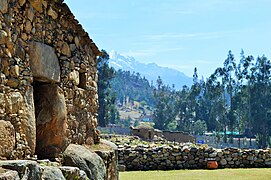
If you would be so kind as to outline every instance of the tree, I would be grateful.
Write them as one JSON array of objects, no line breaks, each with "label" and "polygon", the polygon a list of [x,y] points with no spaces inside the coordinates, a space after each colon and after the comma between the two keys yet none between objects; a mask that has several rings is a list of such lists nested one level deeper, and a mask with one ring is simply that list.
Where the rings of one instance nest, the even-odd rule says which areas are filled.
[{"label": "tree", "polygon": [[261,57],[258,57],[255,66],[256,71],[255,72],[255,84],[254,82],[251,88],[251,115],[253,128],[252,129],[257,135],[259,139],[259,146],[266,149],[270,134],[271,114],[271,105],[269,101],[271,97],[270,79],[271,67],[271,62],[264,56]]},{"label": "tree", "polygon": [[116,101],[121,103],[122,105],[125,100],[125,97],[129,97],[130,100],[140,102],[144,102],[149,106],[153,108],[155,104],[155,99],[153,93],[153,89],[155,88],[151,86],[149,82],[145,77],[141,77],[139,73],[130,73],[130,71],[126,71],[118,70],[115,76],[111,81],[112,90],[116,93],[117,98]]},{"label": "tree", "polygon": [[[227,140],[226,138],[226,134],[227,126],[231,133],[232,131],[230,141],[231,139],[231,144],[233,141],[233,134],[234,126],[236,121],[235,114],[232,108],[233,92],[235,81],[235,80],[233,77],[233,75],[236,70],[236,65],[235,61],[234,56],[230,50],[228,53],[228,55],[224,62],[224,67],[222,68],[217,68],[216,73],[217,76],[221,77],[222,81],[223,88],[224,90],[223,97],[225,109],[224,115],[225,113],[225,119],[222,121],[225,123],[224,126],[224,140],[225,144]],[[229,98],[226,97],[226,95],[229,95]]]},{"label": "tree", "polygon": [[206,121],[198,120],[193,124],[193,128],[194,134],[199,135],[203,135],[207,130],[207,126],[205,122]]},{"label": "tree", "polygon": [[111,121],[115,122],[116,110],[114,107],[115,102],[115,98],[113,97],[112,96],[111,91],[110,80],[114,77],[115,73],[114,69],[110,67],[109,67],[108,63],[109,59],[109,56],[105,50],[102,50],[103,55],[98,58],[98,100],[99,104],[98,115],[98,121],[100,126],[105,127],[109,122],[111,118]]},{"label": "tree", "polygon": [[157,89],[155,89],[154,94],[157,100],[156,107],[154,113],[154,123],[155,123],[154,127],[161,130],[165,130],[169,128],[169,124],[176,119],[175,103],[174,96],[174,91],[171,91],[170,87],[164,85],[162,80],[159,75],[157,82]]}]

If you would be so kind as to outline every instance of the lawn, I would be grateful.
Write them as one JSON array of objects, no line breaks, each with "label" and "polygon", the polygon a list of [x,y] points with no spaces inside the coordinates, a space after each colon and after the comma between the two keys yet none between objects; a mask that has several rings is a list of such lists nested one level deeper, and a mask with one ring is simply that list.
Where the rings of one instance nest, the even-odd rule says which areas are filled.
[{"label": "lawn", "polygon": [[193,179],[202,180],[208,180],[215,179],[222,180],[220,179],[235,180],[241,179],[252,180],[270,180],[271,178],[271,168],[255,169],[257,168],[253,169],[229,169],[207,170],[185,170],[163,171],[140,171],[122,172],[121,171],[119,180],[180,180],[186,179],[189,180]]}]

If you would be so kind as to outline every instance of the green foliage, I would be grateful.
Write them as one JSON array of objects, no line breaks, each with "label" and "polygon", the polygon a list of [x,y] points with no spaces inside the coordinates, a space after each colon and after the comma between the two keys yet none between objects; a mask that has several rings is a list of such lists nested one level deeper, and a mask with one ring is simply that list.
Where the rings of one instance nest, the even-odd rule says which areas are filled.
[{"label": "green foliage", "polygon": [[193,124],[193,130],[194,134],[201,135],[203,135],[207,130],[207,126],[205,122],[206,121],[198,120]]},{"label": "green foliage", "polygon": [[252,56],[245,56],[243,50],[238,64],[230,50],[222,67],[217,68],[213,74],[209,78],[200,80],[198,79],[197,68],[195,68],[193,78],[193,84],[191,88],[185,86],[181,89],[177,91],[169,87],[164,85],[162,79],[158,77],[157,84],[157,88],[153,91],[157,100],[154,116],[155,127],[162,130],[166,129],[183,131],[191,133],[202,134],[207,130],[209,131],[224,132],[224,142],[227,142],[226,132],[230,130],[230,143],[233,139],[233,132],[238,131],[248,137],[252,137],[257,135],[259,146],[265,149],[270,142],[271,130],[271,105],[270,101],[271,97],[271,62],[265,56],[259,57],[255,60]]},{"label": "green foliage", "polygon": [[125,71],[119,70],[116,72],[116,76],[110,81],[112,88],[116,94],[117,99],[122,105],[124,101],[125,102],[126,97],[130,97],[130,100],[140,102],[144,104],[142,105],[148,105],[152,107],[154,107],[155,103],[155,99],[153,95],[153,91],[154,87],[151,86],[149,82],[145,77],[141,77],[139,73],[132,73],[129,71]]},{"label": "green foliage", "polygon": [[154,94],[157,100],[156,108],[154,112],[154,124],[155,122],[154,128],[161,129],[159,130],[164,130],[168,129],[168,125],[176,119],[176,114],[174,106],[175,106],[174,91],[169,87],[163,84],[162,80],[159,76],[157,82],[157,87],[154,92]]},{"label": "green foliage", "polygon": [[116,122],[116,124],[120,125],[124,128],[129,128],[131,125],[132,121],[131,117],[128,117],[128,119],[118,119]]},{"label": "green foliage", "polygon": [[98,100],[99,104],[98,115],[98,121],[100,126],[105,127],[109,122],[114,123],[118,117],[117,108],[116,110],[115,104],[116,98],[112,92],[110,84],[110,80],[115,76],[115,72],[113,68],[110,68],[108,64],[109,58],[109,56],[105,50],[102,50],[103,54],[103,56],[99,57],[98,60]]},{"label": "green foliage", "polygon": [[134,127],[136,127],[140,125],[139,120],[136,120],[134,124]]},{"label": "green foliage", "polygon": [[238,63],[230,50],[221,68],[219,66],[209,78],[199,80],[197,73],[197,68],[194,69],[193,84],[191,87],[184,86],[182,89],[178,90],[163,84],[162,78],[158,77],[156,88],[150,84],[147,79],[141,77],[139,73],[132,73],[128,71],[116,71],[108,66],[109,55],[104,51],[104,55],[98,59],[98,69],[99,79],[98,83],[99,105],[99,111],[98,118],[100,126],[105,126],[108,122],[122,124],[125,128],[130,126],[131,120],[121,121],[115,104],[118,102],[123,104],[127,98],[133,101],[140,102],[141,106],[155,107],[154,114],[154,128],[165,130],[177,130],[191,133],[202,134],[206,131],[224,132],[224,142],[227,142],[226,132],[230,130],[230,143],[233,138],[233,132],[236,131],[243,133],[247,137],[257,136],[258,142],[260,147],[265,148],[270,144],[271,130],[271,63],[265,56],[259,57],[255,59],[251,56],[245,56],[244,50],[241,53],[240,60]]},{"label": "green foliage", "polygon": [[140,105],[143,107],[147,105],[146,101],[144,100],[140,102]]}]

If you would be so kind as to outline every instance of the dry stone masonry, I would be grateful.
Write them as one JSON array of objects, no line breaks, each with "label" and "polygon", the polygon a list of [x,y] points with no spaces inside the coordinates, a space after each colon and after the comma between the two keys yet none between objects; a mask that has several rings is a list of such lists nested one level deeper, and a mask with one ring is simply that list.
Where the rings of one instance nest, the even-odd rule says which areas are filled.
[{"label": "dry stone masonry", "polygon": [[99,142],[99,135],[96,129],[97,125],[97,110],[98,106],[97,83],[97,63],[96,58],[100,52],[66,5],[62,0],[1,0],[0,3],[0,143],[0,159],[26,159],[31,157],[36,154],[41,158],[53,158],[58,156],[70,143],[79,144],[86,144],[90,145]]},{"label": "dry stone masonry", "polygon": [[149,145],[124,145],[118,145],[119,153],[119,163],[123,170],[162,170],[185,169],[207,169],[207,160],[214,160],[218,162],[219,168],[238,168],[271,167],[271,149],[263,150],[238,149],[236,148],[216,149],[212,148],[200,147],[183,146],[167,145],[158,146],[154,147]]}]

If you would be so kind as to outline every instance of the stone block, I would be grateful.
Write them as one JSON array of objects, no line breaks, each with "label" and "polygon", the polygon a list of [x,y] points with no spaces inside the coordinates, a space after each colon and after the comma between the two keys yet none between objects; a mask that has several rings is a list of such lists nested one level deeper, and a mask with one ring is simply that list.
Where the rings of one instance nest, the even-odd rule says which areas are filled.
[{"label": "stone block", "polygon": [[98,180],[104,180],[106,176],[106,168],[104,163],[101,157],[95,153],[92,153],[91,151],[84,147],[79,145],[71,144],[67,147],[67,148],[63,154],[64,160],[64,165],[77,167],[81,170],[85,171],[88,177],[88,178]]},{"label": "stone block", "polygon": [[14,151],[15,145],[15,131],[13,125],[8,121],[6,121],[0,120],[0,157],[4,157],[8,158],[11,156],[13,149]]},{"label": "stone block", "polygon": [[65,180],[65,178],[62,173],[60,169],[58,167],[39,165],[36,161],[24,160],[9,160],[7,161],[0,161],[0,167],[4,167],[2,168],[13,170],[18,172],[20,179],[28,179],[32,180],[45,179]]},{"label": "stone block", "polygon": [[6,99],[5,97],[6,103],[6,113],[9,114],[17,114],[17,113],[22,106],[23,102],[23,95],[22,97],[21,93],[17,92],[11,92],[7,94],[6,95]]},{"label": "stone block", "polygon": [[79,72],[75,70],[73,71],[69,74],[69,80],[74,82],[75,85],[79,85],[80,81],[79,74]]},{"label": "stone block", "polygon": [[0,11],[3,13],[7,13],[8,9],[8,0],[1,0],[0,3]]},{"label": "stone block", "polygon": [[2,115],[5,111],[5,95],[2,93],[0,93],[0,113],[2,113]]},{"label": "stone block", "polygon": [[42,12],[43,11],[42,6],[42,1],[44,0],[29,0],[29,1],[33,8],[39,12]]},{"label": "stone block", "polygon": [[9,170],[4,169],[0,168],[0,179],[3,180],[20,180],[20,179],[19,175],[17,171]]},{"label": "stone block", "polygon": [[85,172],[76,167],[64,166],[58,168],[62,171],[63,176],[64,174],[65,179],[69,180],[80,179],[78,180],[83,180],[88,179]]},{"label": "stone block", "polygon": [[28,142],[28,146],[30,147],[32,156],[35,152],[36,144],[36,124],[35,113],[34,102],[33,91],[33,87],[30,86],[25,89],[25,93],[23,97],[24,99],[24,104],[22,107],[22,115],[26,117],[27,118],[21,118],[21,125],[22,130],[25,135],[26,141]]},{"label": "stone block", "polygon": [[54,49],[51,47],[45,44],[37,42],[32,42],[30,48],[30,64],[31,70],[35,79],[39,81],[46,82],[60,82],[60,68],[58,59]]},{"label": "stone block", "polygon": [[[0,44],[5,44],[6,43],[8,38],[7,37],[8,35],[6,34],[8,33],[3,30],[0,30]],[[0,1],[0,9],[1,7],[1,3],[2,3],[4,2]]]},{"label": "stone block", "polygon": [[51,6],[48,11],[48,15],[52,17],[54,20],[58,18],[58,13],[54,10],[53,10]]}]

